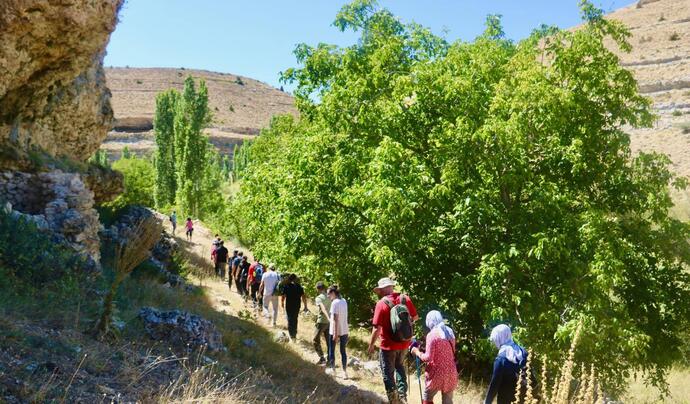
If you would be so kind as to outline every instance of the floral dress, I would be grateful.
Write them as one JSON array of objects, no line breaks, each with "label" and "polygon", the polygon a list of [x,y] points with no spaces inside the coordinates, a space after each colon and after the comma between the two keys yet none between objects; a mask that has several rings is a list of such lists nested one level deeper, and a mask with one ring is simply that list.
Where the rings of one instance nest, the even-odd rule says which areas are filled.
[{"label": "floral dress", "polygon": [[456,388],[458,381],[458,377],[454,353],[455,339],[445,339],[442,330],[435,328],[427,335],[426,344],[426,351],[420,355],[420,359],[426,363],[425,382],[426,390],[433,391],[449,392]]}]

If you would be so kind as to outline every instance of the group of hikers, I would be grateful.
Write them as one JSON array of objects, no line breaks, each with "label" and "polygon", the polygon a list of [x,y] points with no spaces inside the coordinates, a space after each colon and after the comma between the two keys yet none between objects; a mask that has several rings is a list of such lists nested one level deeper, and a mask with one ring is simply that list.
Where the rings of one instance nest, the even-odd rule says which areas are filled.
[{"label": "group of hikers", "polygon": [[[436,310],[429,311],[424,321],[428,331],[423,346],[413,336],[414,323],[419,319],[416,307],[409,296],[395,291],[396,282],[388,277],[379,280],[373,291],[380,297],[374,309],[368,352],[374,355],[378,341],[378,361],[389,403],[407,403],[408,388],[406,360],[410,356],[416,363],[419,370],[419,363],[425,363],[425,384],[419,388],[423,404],[432,404],[435,396],[440,395],[443,404],[453,403],[453,393],[458,383],[455,333],[446,325],[442,314]],[[251,298],[253,307],[260,310],[269,323],[276,328],[280,304],[287,317],[289,340],[296,341],[298,322],[300,311],[308,312],[307,296],[296,275],[290,273],[285,279],[277,272],[274,263],[266,267],[258,260],[250,260],[244,252],[234,248],[232,256],[220,237],[216,234],[211,251],[211,258],[216,276],[228,284],[231,291],[233,287],[246,303]],[[336,371],[336,346],[339,346],[343,379],[349,378],[347,370],[348,363],[347,346],[349,338],[348,305],[337,285],[326,286],[324,282],[317,282],[314,302],[316,312],[312,343],[318,358],[317,364],[326,367],[326,372],[333,375]],[[484,403],[510,403],[514,400],[518,378],[526,363],[528,353],[513,341],[510,327],[502,323],[492,329],[490,339],[497,348],[498,353],[493,366],[493,372]],[[322,348],[321,339],[325,340],[326,355]]]}]

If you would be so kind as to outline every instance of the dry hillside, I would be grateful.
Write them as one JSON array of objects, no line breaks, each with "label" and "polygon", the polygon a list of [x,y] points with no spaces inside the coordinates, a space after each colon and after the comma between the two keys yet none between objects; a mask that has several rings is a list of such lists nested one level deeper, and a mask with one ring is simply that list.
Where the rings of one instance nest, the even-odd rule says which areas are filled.
[{"label": "dry hillside", "polygon": [[637,130],[630,131],[633,150],[656,151],[669,155],[677,172],[683,175],[690,175],[690,0],[642,0],[636,4],[618,10],[610,14],[609,18],[619,20],[628,26],[632,34],[630,41],[633,46],[632,53],[620,55],[623,65],[633,71],[639,82],[641,92],[652,99],[659,118],[653,129]]},{"label": "dry hillside", "polygon": [[292,97],[288,94],[259,81],[236,75],[198,70],[157,68],[105,68],[107,84],[112,93],[112,104],[116,120],[114,131],[110,132],[102,148],[116,156],[125,145],[138,154],[149,153],[153,147],[152,118],[154,113],[156,94],[170,88],[182,89],[184,80],[188,75],[206,81],[209,91],[209,100],[213,118],[211,126],[207,131],[213,143],[222,150],[230,151],[235,143],[241,143],[243,139],[254,136],[269,123],[272,116],[277,114],[296,113]]}]

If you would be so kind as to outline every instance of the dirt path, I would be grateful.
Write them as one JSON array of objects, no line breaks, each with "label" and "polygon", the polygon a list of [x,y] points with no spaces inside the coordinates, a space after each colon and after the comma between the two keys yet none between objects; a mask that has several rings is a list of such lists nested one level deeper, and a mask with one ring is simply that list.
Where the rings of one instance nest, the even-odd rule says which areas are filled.
[{"label": "dirt path", "polygon": [[[193,281],[200,283],[206,290],[212,304],[216,310],[225,314],[238,316],[246,319],[250,319],[268,331],[274,333],[283,333],[287,336],[287,323],[284,312],[279,312],[279,320],[276,328],[272,327],[268,320],[263,318],[259,309],[252,307],[251,301],[245,302],[235,290],[229,291],[227,281],[223,282],[214,276],[210,276],[211,267],[210,262],[210,251],[214,237],[213,233],[199,222],[195,222],[194,232],[192,242],[186,241],[184,232],[179,222],[175,236],[178,242],[193,265],[202,268],[202,272],[210,275]],[[367,393],[372,402],[385,402],[382,387],[378,390],[374,381],[381,383],[376,363],[370,361],[362,363],[358,366],[350,366],[348,370],[349,379],[343,379],[341,369],[337,369],[335,373],[327,375],[341,385],[343,389],[357,389]],[[300,315],[298,336],[297,341],[284,344],[285,349],[295,352],[307,362],[316,363],[318,358],[311,344],[313,325],[314,321],[311,313],[304,313]],[[173,232],[169,220],[161,215],[166,231]],[[231,251],[237,244],[227,239],[224,244]],[[313,302],[309,300],[309,310],[314,313]],[[335,362],[339,364],[339,358]],[[352,354],[348,352],[352,359]]]}]

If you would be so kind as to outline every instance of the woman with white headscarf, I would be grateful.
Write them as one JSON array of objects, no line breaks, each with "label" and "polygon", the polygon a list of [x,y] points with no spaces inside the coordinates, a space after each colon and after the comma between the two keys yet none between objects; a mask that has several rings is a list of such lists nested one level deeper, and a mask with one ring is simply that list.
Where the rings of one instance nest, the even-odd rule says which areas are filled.
[{"label": "woman with white headscarf", "polygon": [[430,330],[426,337],[426,349],[424,353],[417,347],[411,348],[411,353],[426,363],[425,380],[425,388],[423,394],[423,404],[433,404],[433,398],[437,393],[441,392],[443,404],[453,404],[453,392],[458,382],[458,376],[455,361],[455,337],[453,331],[446,325],[440,312],[435,310],[428,313],[426,317],[426,325]]},{"label": "woman with white headscarf", "polygon": [[516,390],[516,386],[520,370],[525,366],[527,358],[527,352],[513,341],[510,327],[504,324],[500,324],[493,328],[490,339],[499,350],[498,354],[494,362],[492,378],[489,387],[485,400],[485,404],[491,404],[496,397],[498,404],[508,404],[514,401]]}]

